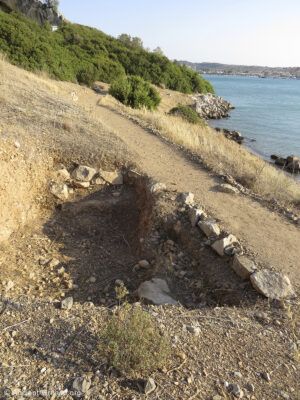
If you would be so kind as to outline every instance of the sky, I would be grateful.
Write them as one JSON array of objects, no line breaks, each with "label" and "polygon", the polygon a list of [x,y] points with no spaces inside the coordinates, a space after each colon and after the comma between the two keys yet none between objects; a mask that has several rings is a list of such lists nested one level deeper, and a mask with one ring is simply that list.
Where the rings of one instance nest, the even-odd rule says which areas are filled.
[{"label": "sky", "polygon": [[253,65],[286,67],[300,66],[300,53],[299,49],[300,29],[300,0],[107,0],[60,0],[59,10],[70,21],[98,28],[102,31],[115,37],[123,33],[142,38],[145,48],[155,49],[158,45],[170,59],[184,60],[194,62],[216,62],[230,64]]}]

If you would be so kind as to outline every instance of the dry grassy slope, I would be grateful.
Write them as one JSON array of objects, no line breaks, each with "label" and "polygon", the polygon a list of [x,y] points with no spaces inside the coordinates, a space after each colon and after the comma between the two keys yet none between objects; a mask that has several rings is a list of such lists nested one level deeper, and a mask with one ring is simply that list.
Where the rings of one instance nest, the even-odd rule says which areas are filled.
[{"label": "dry grassy slope", "polygon": [[[12,143],[16,140],[21,143],[22,152],[30,154],[46,152],[48,157],[55,157],[63,162],[65,154],[67,160],[79,161],[86,160],[99,165],[107,159],[110,164],[115,162],[128,163],[128,148],[136,161],[150,177],[166,183],[169,187],[179,191],[191,191],[195,193],[197,201],[205,206],[220,222],[224,229],[234,233],[246,246],[261,265],[267,265],[290,276],[298,287],[299,283],[298,269],[300,265],[299,258],[300,234],[299,229],[280,216],[270,211],[250,198],[225,194],[214,191],[217,180],[198,165],[189,161],[183,153],[177,151],[125,117],[101,105],[101,97],[93,91],[70,83],[56,82],[43,77],[39,77],[2,62],[0,83],[1,87],[0,103],[2,112],[1,126],[2,138]],[[163,95],[163,107],[168,108],[179,101],[183,101],[184,96],[172,93],[168,96],[169,91],[160,90]],[[11,190],[5,184],[2,188],[2,193],[6,190],[7,199]],[[80,100],[74,102],[71,95],[73,90]],[[11,180],[11,187],[16,187]],[[0,182],[5,182],[3,177]]]}]

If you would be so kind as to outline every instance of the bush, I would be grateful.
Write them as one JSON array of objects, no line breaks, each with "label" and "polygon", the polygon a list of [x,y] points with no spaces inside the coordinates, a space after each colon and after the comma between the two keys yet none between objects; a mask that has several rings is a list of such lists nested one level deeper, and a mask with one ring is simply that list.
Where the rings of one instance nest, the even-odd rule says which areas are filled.
[{"label": "bush", "polygon": [[185,105],[180,105],[172,109],[168,112],[172,115],[177,115],[181,116],[184,120],[188,121],[189,123],[198,124],[202,126],[205,126],[205,122],[201,119],[197,113],[191,106]]},{"label": "bush", "polygon": [[45,70],[53,78],[75,82],[79,81],[91,86],[93,80],[100,80],[110,83],[122,76],[129,75],[136,75],[153,84],[163,84],[167,88],[187,93],[198,92],[205,93],[213,90],[212,86],[196,72],[176,62],[172,62],[165,56],[144,50],[141,46],[138,38],[129,46],[122,41],[105,34],[97,29],[77,24],[65,23],[59,26],[57,32],[52,32],[48,23],[42,26],[20,14],[14,13],[5,13],[0,8],[0,49],[12,63],[32,71]]},{"label": "bush", "polygon": [[145,107],[150,110],[158,109],[157,108],[161,100],[161,99],[156,89],[152,87],[149,83],[145,82],[141,77],[137,76],[131,76],[127,77],[123,77],[113,82],[110,88],[109,93],[114,97],[124,104],[133,108],[139,108]]},{"label": "bush", "polygon": [[[115,368],[124,375],[130,376],[147,375],[164,366],[169,358],[171,349],[170,345],[166,337],[161,336],[151,316],[139,306],[133,307],[125,301],[119,308],[117,312],[110,318],[102,334],[99,350],[105,357],[110,365]],[[125,287],[116,288],[117,296],[119,299],[128,293]]]}]

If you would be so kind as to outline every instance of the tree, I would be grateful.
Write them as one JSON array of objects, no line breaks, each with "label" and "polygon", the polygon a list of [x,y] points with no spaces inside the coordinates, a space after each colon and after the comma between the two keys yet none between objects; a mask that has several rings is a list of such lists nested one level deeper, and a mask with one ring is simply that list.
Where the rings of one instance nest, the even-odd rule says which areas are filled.
[{"label": "tree", "polygon": [[124,33],[120,35],[119,34],[118,39],[127,46],[130,47],[131,45],[131,36],[127,34]]},{"label": "tree", "polygon": [[143,49],[143,42],[141,38],[137,37],[133,37],[131,41],[131,47],[135,49]]},{"label": "tree", "polygon": [[164,54],[161,48],[159,46],[157,47],[152,51],[155,53],[161,56],[164,56]]}]

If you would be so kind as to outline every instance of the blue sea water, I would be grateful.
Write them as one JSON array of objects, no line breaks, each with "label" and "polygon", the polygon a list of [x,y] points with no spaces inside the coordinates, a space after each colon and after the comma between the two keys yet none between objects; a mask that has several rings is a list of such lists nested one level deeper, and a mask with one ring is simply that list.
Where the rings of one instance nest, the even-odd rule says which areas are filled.
[{"label": "blue sea water", "polygon": [[[245,146],[268,160],[271,154],[277,154],[284,157],[290,155],[294,155],[300,158],[300,80],[274,79],[265,79],[253,77],[230,76],[204,75],[204,78],[210,81],[214,87],[217,94],[224,98],[233,104],[236,108],[230,112],[230,118],[208,122],[211,126],[231,129],[240,131],[246,137]],[[253,138],[256,142],[252,142]]]}]

